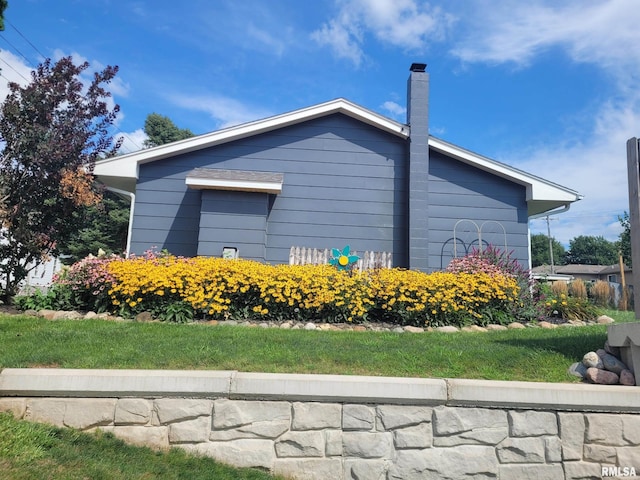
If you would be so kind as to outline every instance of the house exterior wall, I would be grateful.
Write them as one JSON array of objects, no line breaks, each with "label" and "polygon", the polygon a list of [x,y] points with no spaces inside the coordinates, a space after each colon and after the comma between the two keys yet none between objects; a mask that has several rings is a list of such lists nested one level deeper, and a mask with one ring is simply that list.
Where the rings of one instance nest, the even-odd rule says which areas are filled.
[{"label": "house exterior wall", "polygon": [[[317,248],[340,248],[347,244],[359,251],[393,251],[395,265],[407,265],[406,141],[343,115],[335,114],[265,134],[255,136],[173,158],[140,165],[131,246],[132,253],[139,254],[152,247],[164,248],[177,255],[193,256],[198,254],[198,231],[200,223],[201,191],[188,189],[185,184],[186,175],[196,167],[284,173],[283,191],[270,199],[267,216],[265,260],[274,263],[287,263],[291,245]],[[242,192],[224,192],[241,203],[244,197]],[[207,224],[209,234],[217,236],[215,222]],[[243,226],[236,226],[238,242],[243,238]],[[218,231],[228,226],[226,222],[220,222]],[[222,252],[208,251],[218,256]]]},{"label": "house exterior wall", "polygon": [[512,258],[517,259],[522,266],[528,269],[528,220],[525,187],[449,158],[439,152],[431,151],[430,155],[429,198],[429,221],[431,245],[429,261],[431,271],[444,269],[454,256],[454,229],[456,241],[456,255],[462,256],[478,245],[478,230],[480,229],[482,244],[488,243],[504,250],[505,242],[507,252],[513,251]]},{"label": "house exterior wall", "polygon": [[[224,247],[237,247],[241,257],[274,263],[287,263],[291,245],[318,248],[341,248],[346,245],[358,251],[378,251],[393,252],[393,266],[409,267],[408,143],[401,139],[343,115],[335,114],[272,132],[164,160],[140,165],[130,252],[138,255],[150,248],[165,249],[176,255],[193,256],[197,255],[220,256]],[[508,248],[523,265],[528,266],[528,224],[525,188],[431,150],[429,164],[427,208],[423,213],[428,219],[429,256],[427,271],[444,269],[453,256],[453,238],[456,231],[458,257],[465,254],[478,239],[477,228],[469,221],[456,225],[459,220],[469,220],[482,228],[482,241]],[[284,183],[281,194],[189,189],[185,183],[186,174],[198,167],[284,173]]]}]

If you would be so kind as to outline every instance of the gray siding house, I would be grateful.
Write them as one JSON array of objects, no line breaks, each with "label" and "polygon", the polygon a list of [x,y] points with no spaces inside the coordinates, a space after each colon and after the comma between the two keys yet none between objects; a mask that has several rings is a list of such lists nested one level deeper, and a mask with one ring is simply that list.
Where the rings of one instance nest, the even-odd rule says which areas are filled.
[{"label": "gray siding house", "polygon": [[349,244],[353,250],[392,252],[394,266],[430,271],[443,269],[454,255],[461,256],[473,245],[491,243],[509,250],[525,266],[530,265],[529,218],[562,211],[582,197],[575,191],[429,136],[428,115],[429,77],[424,64],[412,64],[408,84],[407,124],[400,123],[340,98],[336,100],[168,144],[96,162],[94,173],[105,186],[132,199],[128,253],[140,254],[153,247],[184,256],[221,256],[224,247],[237,248],[240,257],[272,263],[288,263],[290,247],[339,248]]}]

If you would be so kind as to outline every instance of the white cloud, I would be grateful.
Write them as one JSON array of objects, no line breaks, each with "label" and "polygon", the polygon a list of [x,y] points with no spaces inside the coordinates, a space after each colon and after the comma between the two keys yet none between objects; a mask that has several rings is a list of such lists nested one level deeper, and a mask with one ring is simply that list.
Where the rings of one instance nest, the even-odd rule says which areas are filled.
[{"label": "white cloud", "polygon": [[393,101],[385,101],[381,106],[381,108],[389,113],[393,117],[399,120],[405,121],[404,115],[406,115],[407,109],[404,107]]},{"label": "white cloud", "polygon": [[1,73],[3,78],[0,82],[0,102],[5,99],[9,92],[8,83],[13,82],[23,86],[27,84],[31,81],[31,72],[33,68],[25,64],[23,59],[14,55],[9,51],[5,50],[0,50],[0,65]]},{"label": "white cloud", "polygon": [[511,62],[524,66],[532,62],[536,55],[555,47],[562,47],[573,61],[592,63],[621,75],[624,68],[631,65],[635,75],[640,58],[640,50],[629,46],[640,44],[640,10],[634,0],[609,0],[605,1],[570,1],[546,3],[539,1],[522,2],[514,1],[482,3],[468,18],[472,19],[472,26],[465,38],[453,49],[453,53],[465,61],[499,63]]},{"label": "white cloud", "polygon": [[350,60],[355,66],[359,66],[366,58],[364,51],[365,38],[369,33],[381,43],[412,51],[423,51],[431,42],[443,39],[454,18],[437,7],[431,7],[428,3],[417,0],[338,0],[338,14],[325,23],[310,36],[322,46],[329,46],[339,58]]},{"label": "white cloud", "polygon": [[114,134],[114,138],[123,137],[123,142],[120,148],[119,153],[128,153],[140,150],[143,148],[144,143],[148,138],[143,129],[138,129],[132,132],[122,132],[115,135]]},{"label": "white cloud", "polygon": [[[525,3],[519,1],[491,2],[485,1],[474,4],[476,8],[465,18],[471,19],[459,36],[460,40],[452,52],[464,61],[494,64],[513,64],[523,68],[534,63],[538,56],[553,49],[560,49],[572,62],[592,64],[607,75],[615,91],[610,98],[602,100],[600,105],[590,105],[590,116],[576,115],[574,130],[570,124],[559,142],[543,146],[533,146],[516,158],[518,167],[576,190],[586,197],[571,206],[569,212],[557,215],[551,225],[553,237],[565,244],[579,235],[601,235],[610,240],[616,240],[621,229],[616,217],[628,209],[628,198],[626,164],[626,140],[640,133],[640,94],[637,90],[637,80],[640,75],[640,50],[630,47],[640,44],[640,11],[633,0],[583,1],[557,1],[533,0]],[[538,220],[531,223],[532,231],[547,233],[546,221]],[[510,164],[515,156],[510,152]]]},{"label": "white cloud", "polygon": [[261,108],[245,104],[237,100],[226,97],[213,95],[197,96],[192,96],[176,95],[171,98],[171,101],[178,106],[191,110],[204,112],[209,114],[217,123],[218,128],[224,128],[267,117],[272,115],[272,113]]}]

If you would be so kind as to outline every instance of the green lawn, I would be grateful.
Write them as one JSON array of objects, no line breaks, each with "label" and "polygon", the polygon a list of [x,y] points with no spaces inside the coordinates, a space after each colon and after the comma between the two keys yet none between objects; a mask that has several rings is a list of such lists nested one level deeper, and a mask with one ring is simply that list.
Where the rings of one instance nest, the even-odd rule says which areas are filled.
[{"label": "green lawn", "polygon": [[[50,321],[28,316],[0,316],[0,368],[16,367],[187,369],[236,370],[243,371],[428,377],[560,382],[576,382],[566,372],[569,365],[578,360],[588,351],[601,348],[606,338],[606,326],[566,327],[551,330],[531,329],[481,333],[402,333],[299,331],[240,327],[104,321],[100,320]],[[0,413],[0,470],[3,478],[31,480],[37,478],[60,479],[180,479],[263,480],[276,478],[257,470],[229,468],[210,459],[191,457],[179,450],[162,453],[127,445],[107,434],[89,434],[16,420],[8,414]],[[634,313],[608,311],[619,322],[635,321]]]},{"label": "green lawn", "polygon": [[[52,321],[26,316],[0,316],[0,367],[41,367],[131,369],[187,369],[232,370],[251,372],[305,373],[440,378],[457,378],[559,382],[577,381],[566,373],[568,366],[581,358],[588,351],[602,348],[606,339],[606,326],[562,327],[553,330],[529,329],[482,333],[425,333],[421,334],[397,333],[286,330],[193,324],[184,325],[161,323],[113,322],[99,320],[67,321]],[[631,312],[607,312],[619,321],[634,320]]]}]

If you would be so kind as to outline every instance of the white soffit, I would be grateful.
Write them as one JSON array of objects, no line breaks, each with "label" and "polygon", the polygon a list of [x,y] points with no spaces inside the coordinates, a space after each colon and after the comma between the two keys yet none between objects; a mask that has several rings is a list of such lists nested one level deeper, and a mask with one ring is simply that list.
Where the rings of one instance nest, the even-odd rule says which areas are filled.
[{"label": "white soffit", "polygon": [[281,193],[284,178],[283,174],[279,173],[248,171],[230,170],[199,168],[188,173],[185,182],[188,187],[194,189],[205,189],[239,191],[258,192],[276,194]]}]

